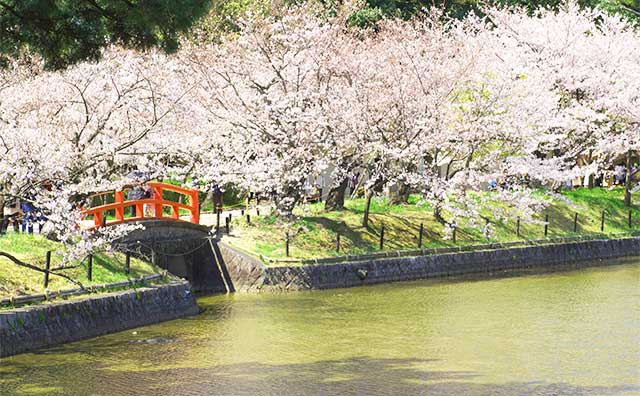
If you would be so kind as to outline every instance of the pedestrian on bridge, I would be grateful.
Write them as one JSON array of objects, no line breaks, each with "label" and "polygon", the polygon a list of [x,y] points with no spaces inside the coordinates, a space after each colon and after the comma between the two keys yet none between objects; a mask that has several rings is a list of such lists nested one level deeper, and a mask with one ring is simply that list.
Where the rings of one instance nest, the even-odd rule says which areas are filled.
[{"label": "pedestrian on bridge", "polygon": [[[137,183],[132,186],[132,187],[129,191],[127,197],[129,201],[137,200],[141,200],[145,198],[145,192],[141,184]],[[136,212],[136,206],[134,205],[132,206],[131,207],[131,215],[132,217],[136,217],[137,213]],[[139,215],[144,216],[144,212]]]}]

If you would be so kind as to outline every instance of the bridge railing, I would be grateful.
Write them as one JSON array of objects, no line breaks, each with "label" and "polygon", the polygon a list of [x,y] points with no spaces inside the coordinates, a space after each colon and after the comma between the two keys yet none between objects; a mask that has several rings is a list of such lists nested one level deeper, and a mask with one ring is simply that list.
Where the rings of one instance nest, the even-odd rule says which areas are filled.
[{"label": "bridge railing", "polygon": [[[123,190],[118,190],[114,192],[114,202],[112,203],[89,208],[82,211],[84,217],[93,216],[94,228],[106,225],[113,225],[126,222],[137,221],[148,219],[172,219],[180,222],[180,210],[187,210],[190,214],[189,222],[199,224],[200,219],[199,210],[199,190],[183,188],[178,186],[157,182],[149,182],[145,184],[152,189],[152,197],[138,200],[126,200],[125,195]],[[165,191],[171,191],[189,197],[189,204],[185,204],[170,200],[164,199],[163,195]],[[125,215],[127,209],[135,206],[135,216],[127,217]],[[115,211],[115,220],[106,220],[106,212]],[[151,216],[145,213],[145,205],[153,207]],[[167,216],[163,215],[165,206],[171,208],[170,214]]]}]

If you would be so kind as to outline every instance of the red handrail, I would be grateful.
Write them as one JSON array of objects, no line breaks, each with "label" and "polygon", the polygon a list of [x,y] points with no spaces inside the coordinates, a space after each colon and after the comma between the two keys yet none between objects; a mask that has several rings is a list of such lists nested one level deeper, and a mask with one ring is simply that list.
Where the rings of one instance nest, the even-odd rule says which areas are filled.
[{"label": "red handrail", "polygon": [[[189,222],[195,224],[199,224],[200,219],[199,210],[199,194],[198,190],[179,187],[174,185],[157,182],[150,182],[146,183],[152,190],[152,198],[136,200],[125,200],[124,191],[118,190],[114,192],[115,202],[111,204],[103,205],[86,209],[81,212],[85,216],[93,216],[94,220],[94,225],[92,228],[103,226],[104,214],[106,211],[115,210],[115,220],[104,223],[107,225],[111,225],[146,219],[169,219],[180,221],[180,209],[184,209],[189,211],[191,216]],[[177,202],[163,199],[163,191],[172,191],[189,197],[190,204],[184,204]],[[125,208],[134,206],[136,209],[136,216],[125,218]],[[144,209],[144,205],[152,205],[154,208],[154,216],[145,216]],[[164,205],[173,208],[169,217],[164,217],[163,210]]]}]

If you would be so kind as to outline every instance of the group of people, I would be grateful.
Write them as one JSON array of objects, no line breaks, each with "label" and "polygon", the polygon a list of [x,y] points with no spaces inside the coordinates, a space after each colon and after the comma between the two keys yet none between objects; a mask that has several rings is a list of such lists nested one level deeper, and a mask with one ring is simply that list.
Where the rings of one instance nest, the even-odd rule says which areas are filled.
[{"label": "group of people", "polygon": [[14,231],[17,232],[32,234],[34,233],[34,229],[37,225],[37,232],[41,234],[47,219],[43,212],[37,208],[29,201],[14,202],[12,206],[7,204],[0,222],[0,233],[4,233],[8,229],[10,225],[13,226]]},{"label": "group of people", "polygon": [[[134,183],[128,193],[127,198],[129,201],[136,200],[150,199],[154,198],[153,190],[148,184],[144,183]],[[155,206],[148,204],[144,204],[143,210],[142,217],[155,217]],[[134,204],[131,208],[131,217],[136,217],[137,215],[136,207]]]},{"label": "group of people", "polygon": [[493,191],[498,189],[499,186],[503,190],[512,189],[516,185],[521,185],[530,186],[531,180],[527,173],[519,174],[520,175],[512,174],[508,174],[504,173],[501,178],[494,178],[489,181],[488,186],[489,190]]},{"label": "group of people", "polygon": [[[623,185],[626,183],[627,173],[627,167],[621,164],[614,167],[613,173],[614,181],[614,185]],[[634,163],[630,170],[632,182],[635,181],[634,175],[638,172],[638,164]]]},{"label": "group of people", "polygon": [[317,181],[312,184],[305,180],[305,184],[303,185],[304,197],[303,197],[305,202],[317,202],[322,201],[322,187]]}]

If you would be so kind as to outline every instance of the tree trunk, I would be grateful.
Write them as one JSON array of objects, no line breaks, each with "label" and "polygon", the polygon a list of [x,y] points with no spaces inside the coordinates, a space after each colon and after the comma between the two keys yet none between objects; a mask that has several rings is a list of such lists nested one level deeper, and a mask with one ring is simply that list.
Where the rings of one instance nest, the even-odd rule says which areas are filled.
[{"label": "tree trunk", "polygon": [[[589,174],[588,179],[588,184],[587,186],[589,189],[593,189],[594,187],[594,183],[595,175],[593,174]],[[587,165],[592,163],[593,159],[592,160],[593,154],[592,152],[589,152],[588,162]]]},{"label": "tree trunk", "polygon": [[300,199],[299,191],[295,188],[288,188],[287,194],[280,195],[275,198],[276,210],[276,215],[281,218],[288,220],[291,220],[293,217],[293,211],[295,206]]},{"label": "tree trunk", "polygon": [[631,207],[631,176],[632,178],[631,161],[632,153],[630,149],[627,153],[626,164],[625,190],[624,203],[626,207]]},{"label": "tree trunk", "polygon": [[369,217],[371,202],[373,195],[373,191],[368,189],[367,189],[365,193],[366,198],[365,201],[365,206],[364,210],[363,223],[362,222],[363,227],[368,228],[369,224]]},{"label": "tree trunk", "polygon": [[410,193],[410,189],[408,185],[404,183],[400,182],[396,184],[397,189],[393,191],[389,191],[389,195],[388,196],[390,204],[395,205],[403,204],[407,203]]},{"label": "tree trunk", "polygon": [[5,196],[1,194],[0,195],[0,235],[4,230],[4,222],[5,220],[4,216]]},{"label": "tree trunk", "polygon": [[441,224],[445,224],[447,223],[445,219],[443,218],[442,213],[442,209],[441,202],[437,202],[434,208],[434,216],[437,222],[438,222]]},{"label": "tree trunk", "polygon": [[330,211],[343,210],[344,206],[345,196],[348,185],[349,179],[345,178],[340,185],[337,186],[330,189],[325,202],[325,211]]}]

